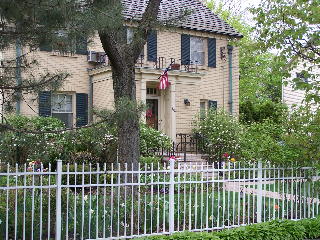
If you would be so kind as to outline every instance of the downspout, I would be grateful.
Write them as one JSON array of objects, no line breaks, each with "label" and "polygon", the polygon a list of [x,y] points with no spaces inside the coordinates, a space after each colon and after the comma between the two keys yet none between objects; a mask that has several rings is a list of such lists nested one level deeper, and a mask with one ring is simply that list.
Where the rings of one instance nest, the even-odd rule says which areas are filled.
[{"label": "downspout", "polygon": [[227,46],[228,52],[229,70],[229,110],[232,115],[233,113],[233,68],[232,64],[233,58],[233,46],[229,45]]},{"label": "downspout", "polygon": [[90,75],[89,78],[89,110],[88,108],[89,114],[89,123],[92,123],[93,121],[93,76]]},{"label": "downspout", "polygon": [[[22,84],[21,73],[21,65],[22,49],[20,40],[18,39],[16,42],[16,72],[15,76],[16,80],[16,85],[19,86]],[[21,112],[21,90],[17,90],[16,95],[17,99],[16,100],[16,113],[18,116]]]}]

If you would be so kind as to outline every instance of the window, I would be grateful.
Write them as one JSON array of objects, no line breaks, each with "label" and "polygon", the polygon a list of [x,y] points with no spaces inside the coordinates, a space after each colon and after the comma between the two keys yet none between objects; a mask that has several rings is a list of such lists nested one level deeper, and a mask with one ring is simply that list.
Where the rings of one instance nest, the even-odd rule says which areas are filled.
[{"label": "window", "polygon": [[301,73],[296,73],[296,77],[302,82],[307,83],[309,82],[309,80],[306,73],[304,72],[299,72]]},{"label": "window", "polygon": [[[134,34],[134,29],[132,28],[127,28],[127,44],[131,44],[133,40]],[[144,48],[143,48],[140,54],[140,58],[142,56],[144,56]]]},{"label": "window", "polygon": [[204,40],[203,38],[195,37],[190,37],[190,58],[191,64],[196,64],[203,65],[205,64],[204,44]]},{"label": "window", "polygon": [[39,49],[40,51],[57,52],[62,55],[65,56],[71,54],[71,55],[76,54],[86,55],[87,53],[87,39],[84,37],[76,36],[78,37],[73,37],[69,36],[68,32],[64,30],[58,30],[50,41],[47,40],[49,39],[43,39],[40,44]]},{"label": "window", "polygon": [[72,99],[72,95],[60,94],[56,94],[52,95],[52,106],[51,104],[52,112],[52,116],[57,118],[61,120],[65,125],[66,127],[71,128],[73,125],[73,114]]},{"label": "window", "polygon": [[201,121],[203,119],[205,119],[206,115],[206,102],[202,100],[201,102],[200,100],[200,117]]},{"label": "window", "polygon": [[127,28],[127,44],[131,44],[133,40],[134,32],[132,28]]},{"label": "window", "polygon": [[157,95],[157,89],[155,88],[147,88],[147,94],[150,95]]}]

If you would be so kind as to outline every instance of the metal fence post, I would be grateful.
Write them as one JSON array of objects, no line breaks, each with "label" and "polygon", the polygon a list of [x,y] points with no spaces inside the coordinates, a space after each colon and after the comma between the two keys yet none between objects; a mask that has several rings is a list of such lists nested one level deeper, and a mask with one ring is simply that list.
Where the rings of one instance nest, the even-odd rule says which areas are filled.
[{"label": "metal fence post", "polygon": [[175,179],[174,181],[175,162],[174,158],[170,158],[170,177],[169,194],[169,232],[170,234],[174,232],[174,211],[175,213],[174,206],[174,191]]},{"label": "metal fence post", "polygon": [[262,183],[263,173],[262,166],[262,162],[260,159],[258,162],[258,182],[257,187],[258,191],[257,200],[257,221],[259,224],[262,220]]},{"label": "metal fence post", "polygon": [[61,240],[61,194],[62,176],[62,160],[57,160],[57,164],[56,187],[57,185],[56,194],[56,235],[55,240]]}]

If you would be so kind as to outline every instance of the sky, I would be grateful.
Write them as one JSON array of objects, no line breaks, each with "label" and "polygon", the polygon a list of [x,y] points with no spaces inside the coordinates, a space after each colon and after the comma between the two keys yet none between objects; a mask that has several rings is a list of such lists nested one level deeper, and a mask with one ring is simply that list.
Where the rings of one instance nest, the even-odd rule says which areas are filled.
[{"label": "sky", "polygon": [[215,0],[213,1],[222,3],[221,2],[225,4],[225,6],[229,7],[232,6],[233,10],[234,8],[236,12],[241,11],[239,12],[244,12],[244,17],[247,23],[251,24],[249,25],[254,25],[253,17],[251,13],[248,11],[245,10],[251,7],[257,7],[261,1],[262,0]]}]

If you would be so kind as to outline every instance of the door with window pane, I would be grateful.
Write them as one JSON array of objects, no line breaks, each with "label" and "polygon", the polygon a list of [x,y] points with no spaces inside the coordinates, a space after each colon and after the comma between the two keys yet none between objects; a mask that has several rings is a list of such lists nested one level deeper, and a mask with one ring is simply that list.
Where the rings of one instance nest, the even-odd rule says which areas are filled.
[{"label": "door with window pane", "polygon": [[64,123],[67,128],[72,128],[73,124],[73,118],[72,95],[62,94],[56,94],[52,95],[52,117],[58,118],[60,120]]},{"label": "door with window pane", "polygon": [[158,99],[147,99],[146,102],[147,106],[146,117],[146,122],[148,126],[153,128],[157,130],[158,130],[158,103],[159,103]]}]

